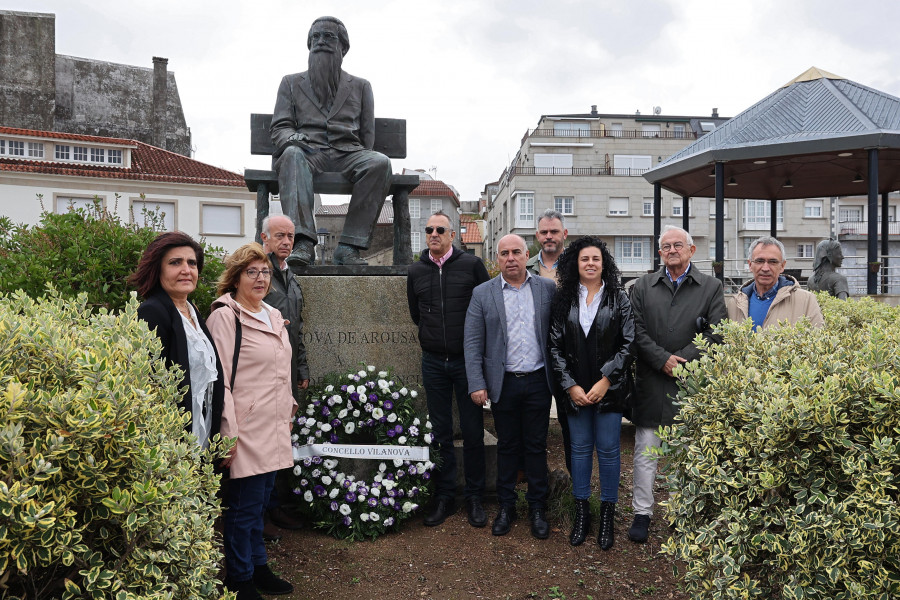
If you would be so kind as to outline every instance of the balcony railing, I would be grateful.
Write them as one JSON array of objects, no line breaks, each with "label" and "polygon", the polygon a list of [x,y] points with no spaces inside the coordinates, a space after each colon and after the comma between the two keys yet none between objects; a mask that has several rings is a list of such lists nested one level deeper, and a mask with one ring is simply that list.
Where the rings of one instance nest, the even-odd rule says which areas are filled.
[{"label": "balcony railing", "polygon": [[513,177],[517,175],[556,176],[642,176],[648,169],[622,168],[609,168],[599,167],[577,168],[535,167],[525,167],[515,166],[509,168],[509,176]]},{"label": "balcony railing", "polygon": [[597,138],[650,139],[672,139],[693,140],[697,138],[696,134],[692,131],[674,131],[669,129],[657,131],[631,130],[575,130],[534,129],[528,131],[525,137],[554,137],[577,138]]},{"label": "balcony railing", "polygon": [[[838,228],[839,235],[868,236],[868,221],[841,221]],[[900,235],[900,222],[892,221],[888,223],[889,227],[888,235]],[[881,231],[881,223],[878,223],[878,230],[879,236]]]}]

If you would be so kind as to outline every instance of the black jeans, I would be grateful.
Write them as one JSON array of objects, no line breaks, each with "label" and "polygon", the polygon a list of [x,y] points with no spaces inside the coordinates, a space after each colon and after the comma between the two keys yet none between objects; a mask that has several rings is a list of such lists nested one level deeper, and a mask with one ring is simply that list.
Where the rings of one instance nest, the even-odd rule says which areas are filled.
[{"label": "black jeans", "polygon": [[500,400],[492,406],[497,437],[497,496],[501,506],[514,507],[516,500],[515,486],[519,467],[523,463],[528,485],[526,499],[530,508],[545,508],[548,490],[547,441],[551,397],[545,370],[541,369],[521,377],[508,372],[504,377]]},{"label": "black jeans", "polygon": [[468,393],[468,385],[463,355],[448,357],[422,351],[422,373],[430,419],[433,427],[433,449],[438,451],[442,460],[440,470],[434,474],[436,498],[454,499],[456,495],[456,461],[453,443],[453,427],[452,398],[455,390],[463,442],[463,452],[466,498],[483,496],[485,487],[484,421],[483,409],[472,401]]}]

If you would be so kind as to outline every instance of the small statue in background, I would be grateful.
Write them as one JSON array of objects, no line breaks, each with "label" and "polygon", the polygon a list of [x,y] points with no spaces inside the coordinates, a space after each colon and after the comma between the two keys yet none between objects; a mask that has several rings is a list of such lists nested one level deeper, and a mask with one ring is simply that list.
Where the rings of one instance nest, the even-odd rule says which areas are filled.
[{"label": "small statue in background", "polygon": [[840,243],[835,240],[831,239],[822,241],[817,245],[813,267],[814,273],[808,281],[807,286],[810,291],[824,291],[837,298],[843,300],[849,298],[849,288],[846,276],[836,272],[836,268],[842,266],[843,255]]}]

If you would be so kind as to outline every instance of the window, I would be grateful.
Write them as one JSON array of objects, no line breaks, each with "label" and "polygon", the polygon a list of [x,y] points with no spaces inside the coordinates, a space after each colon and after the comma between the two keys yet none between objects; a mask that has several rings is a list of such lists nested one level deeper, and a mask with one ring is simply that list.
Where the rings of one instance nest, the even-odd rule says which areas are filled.
[{"label": "window", "polygon": [[[55,200],[56,208],[56,213],[65,213],[72,210],[81,209],[85,210],[89,212],[93,211],[95,207],[96,198],[72,197],[57,196]],[[102,201],[100,201],[100,205],[102,208]]]},{"label": "window", "polygon": [[[715,261],[715,240],[711,239],[709,241],[709,259]],[[727,240],[723,242],[723,259],[728,259],[728,242]]]},{"label": "window", "polygon": [[613,137],[623,137],[623,123],[611,123],[609,130],[609,134]]},{"label": "window", "polygon": [[10,140],[9,145],[9,154],[13,156],[24,156],[24,142],[18,141]]},{"label": "window", "polygon": [[421,241],[421,232],[415,231],[411,233],[411,248],[414,253],[420,253],[423,249]]},{"label": "window", "polygon": [[[710,200],[709,205],[709,213],[710,219],[716,219],[716,200]],[[724,213],[723,218],[726,219],[728,218],[728,209],[729,203],[728,199],[724,199]]]},{"label": "window", "polygon": [[673,127],[673,136],[678,139],[685,138],[685,126],[682,124],[674,124]]},{"label": "window", "polygon": [[823,200],[806,200],[804,203],[804,218],[823,218]]},{"label": "window", "polygon": [[[746,229],[762,230],[766,230],[770,228],[771,218],[771,202],[767,200],[744,200],[744,225]],[[777,201],[777,213],[776,218],[777,228],[783,229],[783,222],[784,218],[783,209],[783,201]]]},{"label": "window", "polygon": [[6,154],[6,140],[0,139],[0,155]]},{"label": "window", "polygon": [[554,122],[554,135],[564,137],[589,137],[590,133],[590,125],[586,122]]},{"label": "window", "polygon": [[616,261],[619,266],[629,270],[645,270],[650,268],[651,264],[651,238],[643,236],[621,236],[615,238],[615,253]]},{"label": "window", "polygon": [[105,149],[101,148],[91,148],[90,151],[91,158],[91,162],[100,163],[105,162]]},{"label": "window", "polygon": [[797,254],[799,258],[814,258],[814,251],[813,244],[809,243],[805,243],[803,244],[798,244],[798,250]]},{"label": "window", "polygon": [[435,213],[442,210],[443,203],[441,199],[432,198],[430,202],[430,208],[431,214]]},{"label": "window", "polygon": [[705,133],[711,132],[715,129],[716,125],[714,122],[708,121],[701,121],[700,124],[701,131]]},{"label": "window", "polygon": [[155,226],[160,223],[164,231],[175,231],[175,214],[176,206],[173,201],[139,200],[132,200],[132,206],[133,222],[141,226]]},{"label": "window", "polygon": [[201,235],[234,235],[238,236],[243,235],[243,205],[216,204],[208,203],[201,203]]},{"label": "window", "polygon": [[419,219],[421,215],[421,209],[420,211],[421,203],[419,198],[414,198],[409,200],[409,211],[411,219]]},{"label": "window", "polygon": [[[888,213],[887,222],[896,222],[896,205],[889,205],[888,209]],[[879,219],[881,219],[881,207],[879,203]]]},{"label": "window", "polygon": [[570,173],[573,165],[573,154],[534,154],[534,165],[536,174],[549,174],[563,170]]},{"label": "window", "polygon": [[521,227],[530,228],[534,228],[534,196],[532,192],[525,193],[516,193],[516,229]]},{"label": "window", "polygon": [[554,209],[563,215],[574,215],[574,198],[569,196],[570,197],[554,197]]},{"label": "window", "polygon": [[659,137],[661,132],[660,124],[642,124],[642,137],[647,138]]},{"label": "window", "polygon": [[74,160],[79,161],[88,161],[88,153],[87,148],[83,147],[79,147],[75,146],[74,149]]},{"label": "window", "polygon": [[55,147],[55,158],[59,160],[70,160],[70,146],[66,145],[61,145],[57,144]]},{"label": "window", "polygon": [[[683,200],[680,198],[673,198],[672,203],[672,216],[676,216],[678,217],[683,216]],[[688,199],[688,204],[689,216],[693,216],[692,209],[692,199]]]},{"label": "window", "polygon": [[628,215],[629,199],[620,197],[618,198],[609,198],[609,216],[623,216]]},{"label": "window", "polygon": [[642,216],[653,216],[653,212],[654,200],[653,198],[644,198],[643,201]]},{"label": "window", "polygon": [[652,157],[648,155],[614,155],[613,175],[622,176],[641,176],[646,170],[651,169]]},{"label": "window", "polygon": [[113,164],[123,164],[123,155],[122,150],[109,149],[108,152],[108,163]]},{"label": "window", "polygon": [[28,156],[34,158],[44,158],[44,144],[39,142],[28,142]]},{"label": "window", "polygon": [[862,222],[862,206],[842,206],[839,210],[839,222]]}]

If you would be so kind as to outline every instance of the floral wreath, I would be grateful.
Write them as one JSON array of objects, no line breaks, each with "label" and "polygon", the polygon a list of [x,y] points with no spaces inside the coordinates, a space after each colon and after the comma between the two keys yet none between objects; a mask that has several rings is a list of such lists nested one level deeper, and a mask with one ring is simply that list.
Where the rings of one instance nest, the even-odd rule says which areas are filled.
[{"label": "floral wreath", "polygon": [[293,491],[300,501],[300,505],[315,525],[342,539],[374,539],[388,531],[395,530],[425,502],[430,492],[428,485],[435,464],[430,460],[412,460],[391,457],[381,461],[372,460],[374,475],[367,480],[345,472],[341,464],[348,459],[304,453],[311,444],[357,444],[361,442],[389,446],[408,447],[429,446],[432,440],[430,420],[418,418],[412,401],[417,395],[392,378],[390,371],[377,371],[373,365],[363,370],[341,376],[333,374],[325,377],[321,384],[310,389],[305,407],[301,406],[294,421],[292,443],[294,448]]}]

